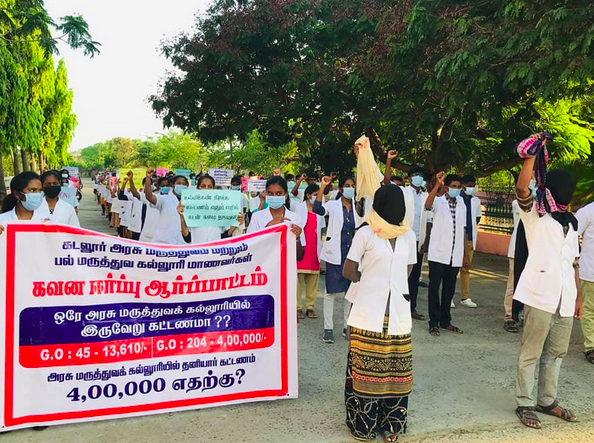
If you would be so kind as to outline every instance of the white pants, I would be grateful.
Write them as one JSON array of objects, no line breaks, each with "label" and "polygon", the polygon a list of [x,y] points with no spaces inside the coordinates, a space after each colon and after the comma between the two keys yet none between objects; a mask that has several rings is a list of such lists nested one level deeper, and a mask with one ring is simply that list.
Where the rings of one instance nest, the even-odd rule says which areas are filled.
[{"label": "white pants", "polygon": [[343,328],[347,327],[348,318],[352,304],[344,298],[345,293],[336,293],[332,294],[324,293],[324,301],[323,305],[324,309],[324,330],[333,330],[334,324],[333,318],[334,314],[334,305],[335,297],[339,296],[343,298],[344,314],[344,319]]}]

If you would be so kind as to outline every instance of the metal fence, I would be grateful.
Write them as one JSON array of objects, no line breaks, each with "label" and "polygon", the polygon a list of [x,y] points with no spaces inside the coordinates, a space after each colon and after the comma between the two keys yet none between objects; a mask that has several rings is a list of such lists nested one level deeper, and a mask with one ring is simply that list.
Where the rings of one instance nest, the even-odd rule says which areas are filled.
[{"label": "metal fence", "polygon": [[482,186],[480,189],[481,193],[480,197],[483,208],[483,215],[480,226],[483,230],[493,232],[511,234],[514,228],[513,224],[512,203],[515,198],[515,188],[511,186],[509,187],[494,187]]}]

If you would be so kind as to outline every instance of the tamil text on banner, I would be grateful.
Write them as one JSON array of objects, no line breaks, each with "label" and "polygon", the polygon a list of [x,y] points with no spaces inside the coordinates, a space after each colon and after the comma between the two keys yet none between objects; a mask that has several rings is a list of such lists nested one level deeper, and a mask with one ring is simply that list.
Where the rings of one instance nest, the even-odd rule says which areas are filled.
[{"label": "tamil text on banner", "polygon": [[266,180],[248,180],[247,183],[247,190],[250,192],[256,192],[260,193],[266,189]]},{"label": "tamil text on banner", "polygon": [[231,187],[231,181],[234,175],[234,169],[219,169],[209,168],[209,174],[214,178],[216,186]]},{"label": "tamil text on banner", "polygon": [[0,238],[0,358],[2,378],[0,385],[0,422],[3,431],[26,427],[134,416],[256,401],[295,398],[297,394],[297,362],[295,304],[296,271],[294,238],[285,225],[278,225],[259,232],[208,244],[183,247],[147,245],[76,228],[45,224],[9,224]]},{"label": "tamil text on banner", "polygon": [[194,227],[217,226],[225,227],[230,226],[238,226],[238,215],[243,212],[242,205],[242,196],[240,191],[210,190],[187,189],[182,192],[182,202],[184,206],[184,217],[188,227]]}]

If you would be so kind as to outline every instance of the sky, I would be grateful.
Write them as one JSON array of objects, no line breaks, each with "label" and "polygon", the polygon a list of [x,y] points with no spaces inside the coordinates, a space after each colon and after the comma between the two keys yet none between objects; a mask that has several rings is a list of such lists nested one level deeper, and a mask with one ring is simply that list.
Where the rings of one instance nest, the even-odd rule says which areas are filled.
[{"label": "sky", "polygon": [[172,66],[159,52],[160,43],[163,39],[172,37],[183,31],[192,31],[196,14],[205,11],[210,0],[46,0],[45,5],[51,17],[55,20],[65,15],[82,14],[88,24],[93,39],[101,43],[101,54],[92,59],[84,56],[82,50],[72,51],[63,43],[59,44],[60,54],[54,57],[56,62],[63,57],[68,71],[69,84],[75,93],[73,106],[78,122],[70,151],[76,151],[90,145],[116,137],[143,138],[164,131],[161,120],[156,117],[148,102],[148,97],[158,91],[159,81]]}]

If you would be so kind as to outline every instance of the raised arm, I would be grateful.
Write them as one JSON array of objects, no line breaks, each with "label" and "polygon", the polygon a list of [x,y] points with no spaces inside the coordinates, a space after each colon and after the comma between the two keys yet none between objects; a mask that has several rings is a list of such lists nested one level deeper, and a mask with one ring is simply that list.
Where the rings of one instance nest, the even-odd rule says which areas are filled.
[{"label": "raised arm", "polygon": [[323,206],[323,200],[324,190],[331,184],[332,178],[328,176],[324,176],[321,181],[320,190],[317,195],[313,207],[313,212],[321,216],[326,216],[326,210]]},{"label": "raised arm", "polygon": [[296,182],[291,192],[293,196],[298,196],[299,190],[299,188],[301,184],[307,177],[307,175],[306,174],[302,174]]},{"label": "raised arm", "polygon": [[155,205],[157,204],[157,197],[153,194],[151,183],[152,185],[151,178],[154,173],[155,173],[155,169],[147,169],[146,174],[147,180],[145,180],[144,191],[146,199],[152,204]]},{"label": "raised arm", "polygon": [[[133,173],[132,171],[128,171],[127,175],[129,182],[130,186],[130,190],[132,194],[135,198],[140,199],[140,194],[135,186],[133,178]],[[149,179],[145,180],[145,183],[150,180],[147,180]]]},{"label": "raised arm", "polygon": [[394,150],[390,150],[387,154],[386,162],[385,167],[384,178],[383,185],[387,185],[391,183],[392,161],[396,158],[398,157],[398,151]]},{"label": "raised arm", "polygon": [[522,199],[525,199],[529,197],[531,193],[529,186],[532,179],[533,170],[534,170],[535,157],[529,157],[524,160],[520,174],[518,178],[516,190],[517,196]]},{"label": "raised arm", "polygon": [[434,201],[440,188],[444,185],[444,181],[445,173],[442,171],[436,175],[436,183],[434,187],[432,189],[426,201],[425,208],[428,211],[432,210]]}]

